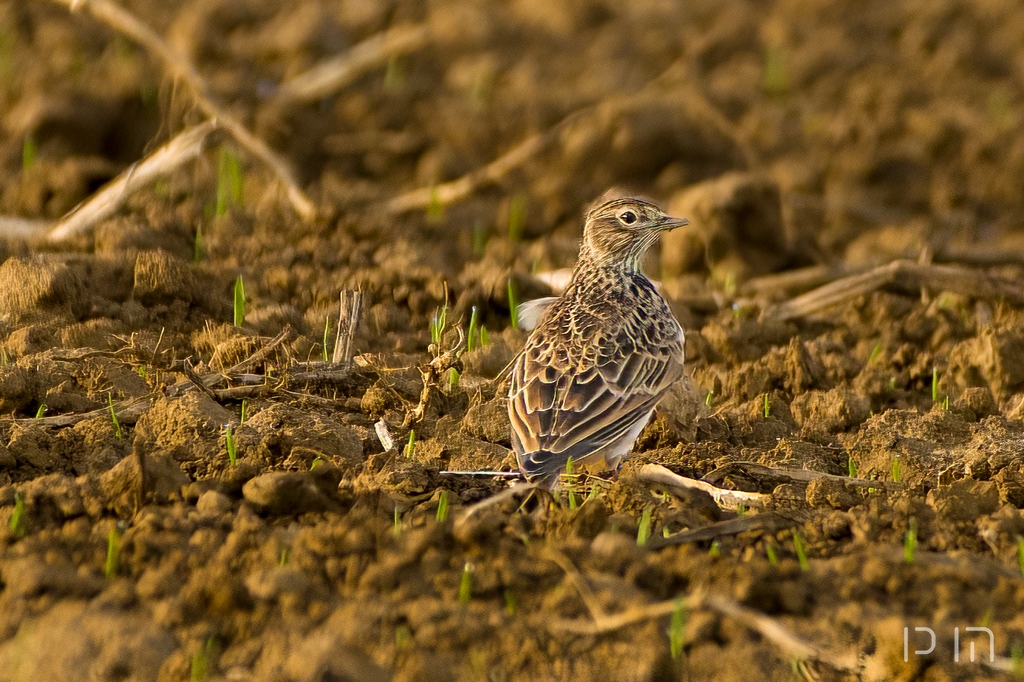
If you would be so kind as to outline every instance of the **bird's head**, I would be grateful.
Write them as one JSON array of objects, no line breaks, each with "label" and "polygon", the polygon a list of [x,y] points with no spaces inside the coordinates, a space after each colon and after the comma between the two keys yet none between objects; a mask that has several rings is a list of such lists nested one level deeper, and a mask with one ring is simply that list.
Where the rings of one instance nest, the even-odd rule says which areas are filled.
[{"label": "bird's head", "polygon": [[657,239],[661,232],[688,225],[688,219],[668,216],[655,205],[637,198],[619,198],[601,204],[587,212],[580,257],[600,266],[620,266],[629,271],[638,271],[640,261],[648,249]]}]

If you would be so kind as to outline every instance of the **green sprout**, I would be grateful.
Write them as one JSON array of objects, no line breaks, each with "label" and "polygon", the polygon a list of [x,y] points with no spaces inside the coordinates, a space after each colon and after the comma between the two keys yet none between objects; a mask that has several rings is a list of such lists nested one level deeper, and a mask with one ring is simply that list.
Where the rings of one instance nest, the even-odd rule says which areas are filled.
[{"label": "green sprout", "polygon": [[415,429],[410,429],[407,445],[404,449],[404,455],[408,458],[413,457],[415,450],[416,440]]},{"label": "green sprout", "polygon": [[716,539],[717,540],[713,540],[709,548],[708,556],[711,558],[719,558],[720,554],[721,545],[720,547],[720,541]]},{"label": "green sprout", "polygon": [[245,291],[243,277],[239,274],[234,285],[233,304],[233,322],[235,327],[242,327],[245,322]]},{"label": "green sprout", "polygon": [[908,529],[905,534],[903,547],[904,559],[907,564],[912,564],[915,558],[917,545],[917,524],[915,519],[910,519]]},{"label": "green sprout", "polygon": [[799,565],[802,571],[807,572],[809,569],[809,562],[803,541],[799,533],[794,530],[793,533],[793,543],[797,556]]},{"label": "green sprout", "polygon": [[206,254],[206,248],[201,224],[197,224],[193,247],[193,260],[196,264],[202,261]]},{"label": "green sprout", "polygon": [[453,367],[449,369],[449,390],[452,391],[458,387],[460,380],[461,376],[459,372],[456,368]]},{"label": "green sprout", "polygon": [[397,504],[394,509],[392,532],[393,536],[397,538],[401,535],[402,531],[402,521],[400,512]]},{"label": "green sprout", "polygon": [[789,86],[788,70],[784,51],[781,47],[771,46],[766,49],[762,81],[763,91],[770,96],[780,96],[786,94]]},{"label": "green sprout", "polygon": [[123,439],[124,435],[116,413],[112,398],[112,394],[108,391],[108,405],[112,423],[113,425],[116,438]]},{"label": "green sprout", "polygon": [[485,326],[481,325],[479,334],[481,347],[489,345],[490,341],[489,334]]},{"label": "green sprout", "polygon": [[945,411],[949,411],[949,397],[948,395],[944,397],[942,404],[942,409]]},{"label": "green sprout", "polygon": [[1015,642],[1011,647],[1010,660],[1011,658],[1011,674],[1016,680],[1024,679],[1024,645],[1020,642]]},{"label": "green sprout", "polygon": [[230,207],[243,205],[243,179],[241,163],[238,157],[228,147],[221,147],[218,165],[218,178],[215,213],[217,217],[224,216]]},{"label": "green sprout", "polygon": [[395,630],[395,646],[399,649],[403,649],[407,647],[411,641],[412,634],[410,628],[405,624],[399,624]]},{"label": "green sprout", "polygon": [[516,194],[512,199],[509,206],[508,217],[508,238],[510,243],[515,244],[521,240],[523,226],[525,222],[526,202],[526,197],[522,194]]},{"label": "green sprout", "polygon": [[897,483],[901,482],[902,478],[901,471],[901,465],[898,457],[893,457],[891,464],[891,477],[892,481]]},{"label": "green sprout", "polygon": [[769,394],[765,393],[763,400],[763,414],[766,419],[770,417],[770,411],[771,407]]},{"label": "green sprout", "polygon": [[472,580],[473,564],[467,561],[464,565],[464,569],[461,578],[458,593],[458,599],[460,604],[464,605],[468,604],[471,599],[472,593]]},{"label": "green sprout", "polygon": [[652,508],[649,506],[644,508],[638,529],[636,544],[641,547],[646,545],[651,535],[652,517]]},{"label": "green sprout", "polygon": [[431,186],[429,201],[426,211],[426,216],[429,223],[439,223],[443,219],[444,209],[440,196],[436,186]]},{"label": "green sprout", "polygon": [[30,171],[36,162],[38,154],[38,146],[33,136],[30,134],[23,139],[22,160],[22,171],[26,172]]},{"label": "green sprout", "polygon": [[482,222],[476,222],[474,226],[472,234],[473,252],[476,256],[482,256],[485,252],[487,242],[489,238],[489,231],[486,225]]},{"label": "green sprout", "polygon": [[511,325],[513,329],[519,329],[518,311],[519,307],[518,297],[514,280],[509,277],[507,285],[508,300],[511,319]]},{"label": "green sprout", "polygon": [[322,343],[322,359],[324,363],[330,362],[330,359],[328,351],[330,326],[330,315],[328,314],[325,321]]},{"label": "green sprout", "polygon": [[510,589],[506,589],[504,592],[505,613],[511,616],[515,614],[518,608],[517,600],[514,593]]},{"label": "green sprout", "polygon": [[447,490],[442,490],[439,497],[436,513],[436,519],[437,523],[442,524],[446,521],[449,509],[449,496]]},{"label": "green sprout", "polygon": [[858,467],[856,463],[852,458],[848,458],[848,474],[850,478],[858,478]]},{"label": "green sprout", "polygon": [[240,422],[242,425],[247,421],[248,415],[248,403],[247,399],[243,399],[241,403]]},{"label": "green sprout", "polygon": [[209,676],[213,666],[213,660],[219,652],[219,647],[215,638],[211,636],[200,650],[193,654],[191,659],[190,676],[190,682],[205,682]]},{"label": "green sprout", "polygon": [[672,615],[668,632],[669,636],[670,650],[671,656],[673,660],[678,660],[682,653],[683,648],[685,644],[685,627],[686,621],[685,602],[681,597],[676,599],[676,607]]},{"label": "green sprout", "polygon": [[120,534],[115,524],[110,530],[108,537],[107,552],[104,567],[104,571],[105,577],[109,579],[114,577],[117,573],[120,549],[121,547],[121,539]]},{"label": "green sprout", "polygon": [[566,482],[568,501],[568,505],[571,510],[577,509],[578,503],[574,484],[575,476],[573,472],[573,459],[570,455],[567,460],[564,475]]},{"label": "green sprout", "polygon": [[44,417],[45,413],[46,413],[47,407],[45,403],[39,405],[35,417],[36,419],[40,419]]},{"label": "green sprout", "polygon": [[234,467],[237,463],[237,447],[232,427],[230,425],[226,425],[224,431],[227,452],[230,466]]},{"label": "green sprout", "polygon": [[446,325],[447,315],[447,303],[439,308],[431,320],[430,325],[430,329],[431,343],[438,347],[441,342]]},{"label": "green sprout", "polygon": [[714,390],[709,390],[706,395],[704,402],[706,406],[710,408],[712,404],[714,394]]},{"label": "green sprout", "polygon": [[779,560],[774,545],[770,543],[766,543],[765,548],[768,561],[770,565],[774,566],[778,566]]},{"label": "green sprout", "polygon": [[931,387],[932,395],[932,402],[938,402],[938,383],[939,383],[937,366],[933,366]]},{"label": "green sprout", "polygon": [[393,92],[401,90],[404,84],[406,77],[404,64],[400,55],[395,54],[390,57],[386,67],[384,78],[384,86],[385,90]]},{"label": "green sprout", "polygon": [[281,549],[278,564],[279,562],[279,567],[285,567],[289,560],[289,551],[287,547]]},{"label": "green sprout", "polygon": [[310,465],[310,471],[313,471],[325,462],[324,457],[316,456],[313,460]]},{"label": "green sprout", "polygon": [[19,492],[16,492],[14,510],[8,524],[9,532],[16,537],[21,537],[26,533],[25,520],[25,503],[23,495]]},{"label": "green sprout", "polygon": [[[471,352],[474,348],[474,340],[479,339],[478,330],[479,323],[478,316],[478,310],[477,306],[472,306],[470,320],[467,334],[466,345],[466,350]],[[481,345],[477,340],[477,346]]]},{"label": "green sprout", "polygon": [[867,362],[870,364],[875,360],[882,354],[883,350],[883,346],[881,343],[877,343],[873,348],[870,354]]},{"label": "green sprout", "polygon": [[1019,568],[1023,578],[1024,576],[1024,538],[1018,537],[1017,542],[1017,548],[1018,562]]}]

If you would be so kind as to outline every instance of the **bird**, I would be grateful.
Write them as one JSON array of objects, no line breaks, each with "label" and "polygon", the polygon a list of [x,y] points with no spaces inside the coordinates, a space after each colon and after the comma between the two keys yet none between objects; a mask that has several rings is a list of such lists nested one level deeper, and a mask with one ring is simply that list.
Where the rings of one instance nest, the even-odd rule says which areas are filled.
[{"label": "bird", "polygon": [[688,219],[669,216],[652,203],[636,198],[618,198],[600,204],[586,213],[578,260],[562,296],[539,301],[526,312],[535,326],[509,370],[508,410],[512,444],[521,474],[527,481],[553,490],[571,460],[574,472],[615,471],[628,455],[661,398],[684,373],[684,331],[662,296],[641,270],[641,259],[663,232],[689,225]]}]

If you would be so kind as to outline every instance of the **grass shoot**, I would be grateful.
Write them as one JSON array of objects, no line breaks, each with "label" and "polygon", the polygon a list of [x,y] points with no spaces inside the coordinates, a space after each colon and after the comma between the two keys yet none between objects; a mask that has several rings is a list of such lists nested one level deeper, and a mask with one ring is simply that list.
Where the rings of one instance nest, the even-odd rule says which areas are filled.
[{"label": "grass shoot", "polygon": [[38,146],[33,136],[30,134],[23,139],[22,158],[22,171],[26,172],[30,171],[36,162],[38,154]]},{"label": "grass shoot", "polygon": [[9,532],[16,537],[20,537],[24,536],[26,531],[25,516],[25,503],[23,495],[19,492],[16,492],[14,510],[8,524]]},{"label": "grass shoot", "polygon": [[232,428],[230,425],[226,425],[224,430],[225,436],[226,449],[228,455],[229,465],[233,467],[237,464],[237,446]]},{"label": "grass shoot", "polygon": [[869,364],[876,360],[879,356],[880,357],[883,351],[883,346],[881,343],[877,343],[873,348],[870,354],[867,362]]},{"label": "grass shoot", "polygon": [[447,317],[447,303],[439,308],[431,320],[430,325],[430,329],[431,343],[438,347],[440,343],[446,327]]},{"label": "grass shoot", "polygon": [[108,391],[108,407],[116,438],[120,439],[124,439],[124,434],[118,419],[112,399],[112,394]]},{"label": "grass shoot", "polygon": [[472,581],[473,563],[466,561],[464,567],[460,581],[458,593],[458,599],[460,604],[464,605],[468,604],[472,596]]},{"label": "grass shoot", "polygon": [[855,461],[851,457],[848,460],[848,474],[850,478],[858,478],[858,467]]},{"label": "grass shoot", "polygon": [[479,335],[481,348],[482,347],[490,344],[489,334],[485,326],[481,325]]},{"label": "grass shoot", "polygon": [[1020,571],[1024,578],[1024,538],[1018,537],[1017,542],[1017,551],[1018,563]]},{"label": "grass shoot", "polygon": [[408,441],[404,450],[404,455],[408,458],[414,457],[416,441],[415,429],[410,429]]},{"label": "grass shoot", "polygon": [[937,366],[933,366],[931,386],[932,398],[933,403],[938,401],[938,396],[939,390],[938,385],[939,383]]},{"label": "grass shoot", "polygon": [[330,328],[330,315],[328,314],[325,321],[322,342],[322,359],[324,363],[330,362],[330,356],[328,351]]},{"label": "grass shoot", "polygon": [[119,556],[121,545],[121,537],[116,524],[109,529],[106,559],[104,565],[104,575],[108,580],[116,576],[119,562]]},{"label": "grass shoot", "polygon": [[566,483],[566,487],[568,500],[568,505],[571,510],[575,510],[579,506],[575,489],[574,482],[576,477],[573,471],[573,459],[570,455],[566,462],[565,472],[563,476]]},{"label": "grass shoot", "polygon": [[910,519],[908,529],[905,534],[903,547],[904,559],[907,564],[912,564],[915,558],[917,545],[917,524],[915,519]]},{"label": "grass shoot", "polygon": [[519,307],[518,295],[514,280],[509,277],[507,285],[508,302],[509,306],[511,321],[511,325],[513,329],[519,329],[518,311]]},{"label": "grass shoot", "polygon": [[720,541],[716,539],[712,541],[707,555],[711,558],[717,558],[720,556],[721,548]]},{"label": "grass shoot", "polygon": [[243,424],[247,421],[248,415],[248,403],[247,399],[243,399],[241,403],[240,419],[240,423]]},{"label": "grass shoot", "polygon": [[678,660],[682,653],[685,643],[685,627],[686,621],[685,602],[681,597],[676,599],[676,607],[672,615],[668,632],[669,636],[670,650],[671,656],[673,660]]},{"label": "grass shoot", "polygon": [[774,545],[770,543],[766,543],[765,547],[766,555],[770,565],[774,566],[778,566],[779,560]]},{"label": "grass shoot", "polygon": [[522,194],[516,194],[512,199],[509,205],[507,230],[508,228],[508,239],[511,244],[516,244],[521,240],[523,228],[525,223],[526,203],[526,197]]},{"label": "grass shoot", "polygon": [[798,561],[801,571],[806,572],[809,570],[809,561],[806,553],[806,549],[800,534],[794,530],[793,533],[793,542]]},{"label": "grass shoot", "polygon": [[652,509],[648,506],[643,511],[638,529],[636,544],[642,547],[646,545],[651,535],[652,517]]},{"label": "grass shoot", "polygon": [[714,394],[714,390],[709,390],[705,396],[704,402],[706,407],[710,408],[712,404]]},{"label": "grass shoot", "polygon": [[233,304],[233,323],[235,327],[242,327],[245,322],[245,293],[243,277],[239,274],[234,285]]},{"label": "grass shoot", "polygon": [[287,547],[281,550],[279,558],[279,567],[285,567],[289,560],[289,551]]},{"label": "grass shoot", "polygon": [[450,391],[453,391],[459,386],[461,375],[456,368],[453,367],[449,369],[449,373],[448,382]]},{"label": "grass shoot", "polygon": [[449,509],[449,496],[447,490],[442,490],[439,497],[436,513],[436,519],[437,523],[442,524],[446,521]]},{"label": "grass shoot", "polygon": [[46,403],[41,403],[38,408],[34,419],[41,419],[45,415],[47,408]]},{"label": "grass shoot", "polygon": [[429,223],[439,223],[443,218],[444,212],[444,208],[441,202],[439,193],[436,187],[431,187],[429,202],[426,211],[426,216]]},{"label": "grass shoot", "polygon": [[763,398],[763,414],[766,419],[769,418],[771,406],[769,394],[766,393]]},{"label": "grass shoot", "polygon": [[902,481],[901,465],[898,457],[894,457],[891,462],[891,479],[893,482],[898,483]]},{"label": "grass shoot", "polygon": [[218,177],[215,214],[218,218],[225,215],[231,206],[241,206],[243,202],[243,179],[241,161],[228,147],[221,147],[218,164]]},{"label": "grass shoot", "polygon": [[470,319],[466,341],[466,351],[472,351],[475,346],[480,346],[478,329],[479,325],[478,312],[477,306],[472,306]]}]

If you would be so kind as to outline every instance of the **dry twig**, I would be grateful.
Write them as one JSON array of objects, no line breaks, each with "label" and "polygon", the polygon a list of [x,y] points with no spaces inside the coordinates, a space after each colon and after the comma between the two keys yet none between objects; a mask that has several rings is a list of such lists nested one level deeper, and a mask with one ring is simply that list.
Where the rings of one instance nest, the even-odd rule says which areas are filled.
[{"label": "dry twig", "polygon": [[285,104],[310,102],[329,96],[368,71],[387,61],[391,57],[418,49],[429,41],[429,31],[425,25],[398,26],[375,35],[359,43],[344,53],[321,62],[282,85],[276,96],[278,102]]},{"label": "dry twig", "polygon": [[226,131],[246,150],[267,165],[285,186],[288,198],[298,214],[305,220],[312,220],[317,213],[314,204],[299,186],[288,163],[252,133],[233,115],[215,101],[206,82],[192,64],[163,40],[158,34],[132,14],[108,0],[51,0],[68,7],[72,11],[83,9],[97,19],[141,45],[161,60],[174,76],[184,81],[191,90],[200,109]]},{"label": "dry twig", "polygon": [[213,121],[208,121],[187,129],[146,157],[123,172],[66,215],[48,231],[47,239],[52,242],[58,242],[86,231],[118,210],[125,202],[135,187],[145,186],[159,177],[167,175],[185,163],[198,157],[206,147],[211,136],[219,126]]},{"label": "dry twig", "polygon": [[354,353],[353,341],[360,318],[362,305],[362,292],[350,290],[341,291],[338,329],[332,358],[332,362],[348,368],[351,364]]},{"label": "dry twig", "polygon": [[809,316],[830,307],[886,287],[913,294],[924,288],[929,288],[954,292],[972,298],[1002,298],[1015,305],[1024,305],[1024,286],[1016,282],[999,278],[968,268],[949,265],[925,264],[907,260],[897,260],[869,271],[852,275],[824,285],[784,303],[768,309],[767,315],[786,320]]},{"label": "dry twig", "polygon": [[673,472],[662,465],[647,464],[642,467],[637,475],[640,480],[666,488],[671,492],[673,488],[678,489],[693,489],[700,490],[709,494],[720,507],[736,508],[742,506],[756,506],[763,507],[772,496],[758,493],[723,489],[703,481],[682,476]]}]

